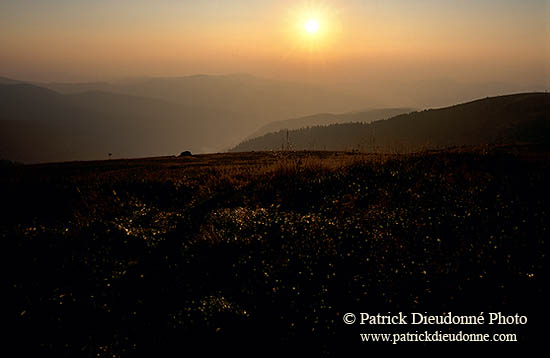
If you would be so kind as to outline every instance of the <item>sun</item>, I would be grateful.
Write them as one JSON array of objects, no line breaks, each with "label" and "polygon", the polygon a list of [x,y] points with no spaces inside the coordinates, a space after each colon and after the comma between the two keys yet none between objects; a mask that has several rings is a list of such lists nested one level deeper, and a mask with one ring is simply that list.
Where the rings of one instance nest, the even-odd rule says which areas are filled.
[{"label": "sun", "polygon": [[303,0],[295,1],[296,5],[289,7],[285,19],[284,31],[292,50],[301,55],[307,54],[308,60],[317,59],[321,61],[326,56],[333,56],[334,52],[330,51],[338,44],[337,40],[341,35],[340,9],[329,6],[323,2],[329,0]]},{"label": "sun", "polygon": [[317,32],[319,31],[320,27],[319,21],[316,19],[308,19],[304,25],[305,30],[309,33],[312,34],[318,33]]}]

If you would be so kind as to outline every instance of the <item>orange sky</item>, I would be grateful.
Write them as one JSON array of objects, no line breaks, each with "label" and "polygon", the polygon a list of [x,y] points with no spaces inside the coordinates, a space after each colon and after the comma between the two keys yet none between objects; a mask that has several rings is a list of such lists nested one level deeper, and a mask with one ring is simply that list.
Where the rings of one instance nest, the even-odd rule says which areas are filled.
[{"label": "orange sky", "polygon": [[[378,81],[411,80],[426,78],[449,78],[462,81],[500,81],[527,84],[548,82],[550,12],[547,0],[479,0],[447,1],[443,0],[333,1],[287,1],[250,0],[189,2],[173,0],[120,0],[116,1],[98,0],[19,0],[0,3],[0,76],[39,81],[103,80],[136,76],[169,76],[208,73],[214,74],[243,72],[274,78],[339,85],[365,80]],[[304,30],[303,23],[310,18],[317,18],[320,24],[320,32],[312,36]]]}]

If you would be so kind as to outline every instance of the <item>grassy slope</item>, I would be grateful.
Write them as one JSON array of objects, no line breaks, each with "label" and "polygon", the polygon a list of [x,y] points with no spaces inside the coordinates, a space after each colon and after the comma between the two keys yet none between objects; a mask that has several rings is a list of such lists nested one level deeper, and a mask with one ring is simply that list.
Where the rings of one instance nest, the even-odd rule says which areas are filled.
[{"label": "grassy slope", "polygon": [[[340,352],[343,346],[365,351],[366,346],[358,344],[358,332],[368,332],[368,327],[346,326],[340,321],[344,312],[454,312],[458,314],[488,312],[523,313],[534,323],[545,304],[542,294],[545,280],[543,274],[544,241],[549,231],[548,183],[550,179],[547,155],[507,148],[477,149],[400,156],[379,156],[322,152],[226,154],[176,158],[74,163],[1,168],[2,260],[10,270],[4,294],[8,301],[6,319],[15,337],[23,337],[24,347],[35,348],[61,356],[132,356],[165,350],[188,350],[189,345],[205,344],[200,349],[257,347],[270,352],[296,345],[308,352]],[[533,326],[508,328],[522,339],[533,343]],[[489,331],[495,327],[475,328],[476,333]]]}]

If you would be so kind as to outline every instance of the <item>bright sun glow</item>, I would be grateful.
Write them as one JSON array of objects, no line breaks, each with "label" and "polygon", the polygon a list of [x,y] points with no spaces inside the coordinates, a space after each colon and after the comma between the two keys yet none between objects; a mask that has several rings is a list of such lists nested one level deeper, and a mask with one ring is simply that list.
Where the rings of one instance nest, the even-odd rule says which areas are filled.
[{"label": "bright sun glow", "polygon": [[309,33],[312,34],[314,34],[318,32],[320,27],[319,22],[315,19],[309,19],[304,25],[305,30]]},{"label": "bright sun glow", "polygon": [[[288,16],[285,19],[288,26],[285,26],[285,31],[290,44],[292,44],[292,56],[300,57],[309,61],[323,61],[330,57],[335,55],[334,49],[341,32],[341,26],[338,17],[340,10],[322,3],[329,0],[302,0],[294,2],[298,4],[287,9]],[[302,56],[307,54],[307,58]]]}]

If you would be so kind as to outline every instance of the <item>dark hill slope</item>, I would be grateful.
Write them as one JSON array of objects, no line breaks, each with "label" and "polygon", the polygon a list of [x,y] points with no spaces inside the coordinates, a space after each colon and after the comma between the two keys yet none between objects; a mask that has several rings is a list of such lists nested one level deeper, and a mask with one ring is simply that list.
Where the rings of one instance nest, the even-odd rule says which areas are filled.
[{"label": "dark hill slope", "polygon": [[101,159],[106,157],[108,153],[113,153],[115,157],[139,157],[157,155],[175,154],[185,150],[196,152],[216,151],[230,146],[238,141],[237,133],[239,124],[239,116],[219,110],[191,107],[156,99],[103,92],[89,92],[71,95],[63,94],[37,86],[25,84],[0,84],[0,157],[27,163],[70,160]]},{"label": "dark hill slope", "polygon": [[379,109],[373,109],[365,111],[347,113],[341,114],[323,113],[297,118],[271,122],[252,134],[249,138],[252,138],[261,136],[271,132],[276,132],[285,129],[291,130],[315,126],[336,124],[340,123],[359,122],[367,123],[372,121],[390,118],[401,114],[413,112],[416,109],[408,108],[381,108]]},{"label": "dark hill slope", "polygon": [[[422,147],[438,147],[456,145],[469,145],[499,142],[548,142],[550,134],[550,95],[546,93],[525,93],[483,99],[450,107],[422,111],[397,116],[387,120],[376,121],[369,124],[357,123],[348,123],[290,131],[288,135],[290,146],[294,149],[325,149],[329,150],[381,148],[401,151],[415,149]],[[276,150],[286,146],[286,131],[275,132],[239,144],[233,151]]]},{"label": "dark hill slope", "polygon": [[74,106],[62,95],[54,91],[44,88],[28,84],[15,84],[0,84],[0,118],[12,120],[41,120],[46,119],[85,118],[91,118],[90,114],[85,110],[80,109]]},{"label": "dark hill slope", "polygon": [[16,80],[10,79],[12,78],[0,77],[0,84],[23,84],[24,82]]}]

